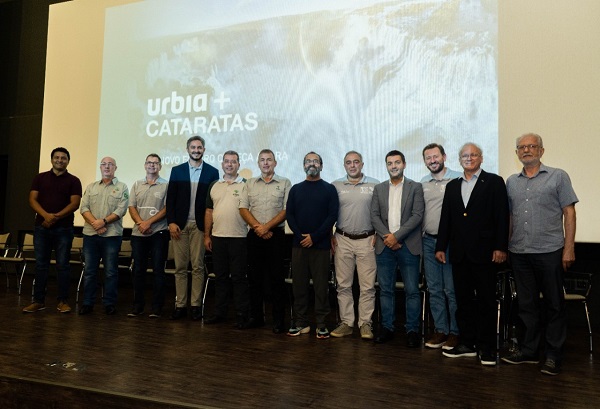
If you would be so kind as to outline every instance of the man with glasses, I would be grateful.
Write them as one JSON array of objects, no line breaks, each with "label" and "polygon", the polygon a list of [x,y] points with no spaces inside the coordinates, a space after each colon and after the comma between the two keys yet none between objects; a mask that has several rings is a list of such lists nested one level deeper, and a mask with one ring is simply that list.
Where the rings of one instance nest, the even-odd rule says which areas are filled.
[{"label": "man with glasses", "polygon": [[164,285],[165,281],[165,262],[168,251],[169,233],[166,218],[166,204],[167,180],[160,177],[161,159],[158,154],[152,153],[146,157],[144,166],[146,173],[144,178],[135,182],[131,188],[129,202],[129,213],[135,224],[132,230],[131,242],[132,248],[134,284],[134,297],[133,308],[127,317],[135,317],[143,314],[145,306],[145,297],[144,297],[148,259],[151,258],[152,271],[154,276],[153,296],[149,318],[157,318],[161,316],[165,295]]},{"label": "man with glasses", "polygon": [[79,208],[82,192],[80,179],[66,171],[70,161],[70,155],[66,148],[58,147],[51,152],[51,159],[52,169],[36,176],[33,180],[29,197],[29,203],[32,209],[36,212],[34,238],[35,257],[36,261],[34,293],[33,302],[21,311],[31,313],[45,309],[46,288],[52,250],[54,249],[56,257],[56,265],[58,286],[57,309],[60,313],[69,313],[71,309],[67,302],[70,282],[70,266],[69,259],[74,234],[73,230],[74,212]]},{"label": "man with glasses", "polygon": [[512,229],[509,243],[510,259],[517,287],[519,315],[526,327],[518,349],[501,359],[510,364],[538,363],[542,326],[541,315],[545,316],[545,362],[540,372],[549,375],[557,375],[560,371],[563,345],[566,339],[566,314],[563,290],[563,274],[575,261],[575,240],[576,220],[575,205],[578,201],[567,172],[546,166],[540,161],[544,151],[542,136],[530,133],[516,139],[516,153],[523,166],[522,172],[508,177],[507,184]]},{"label": "man with glasses", "polygon": [[325,321],[330,309],[328,291],[328,283],[330,268],[330,257],[332,228],[338,216],[339,204],[338,195],[335,187],[321,179],[320,175],[323,168],[323,162],[321,156],[314,152],[310,152],[304,156],[303,164],[307,179],[291,187],[288,198],[286,210],[286,216],[290,229],[294,232],[292,252],[292,271],[294,303],[293,309],[294,321],[286,335],[297,336],[310,332],[310,324],[307,316],[310,281],[312,276],[315,298],[316,335],[318,339],[325,339],[330,337]]},{"label": "man with glasses", "polygon": [[209,186],[206,204],[204,241],[206,249],[212,252],[215,277],[215,312],[212,317],[204,320],[205,324],[216,324],[226,321],[230,290],[232,290],[236,317],[235,327],[239,329],[246,329],[252,326],[249,314],[250,301],[247,274],[247,248],[246,237],[248,230],[247,225],[239,212],[240,200],[246,189],[246,179],[239,175],[240,162],[238,153],[232,150],[224,152],[222,161],[223,177]]},{"label": "man with glasses", "polygon": [[79,314],[84,315],[91,313],[95,303],[98,284],[97,275],[101,259],[104,265],[105,280],[104,293],[102,301],[107,315],[113,315],[117,313],[116,306],[118,287],[118,255],[121,246],[123,230],[122,219],[127,210],[129,196],[126,184],[118,180],[114,175],[117,168],[115,158],[105,157],[101,160],[100,167],[102,179],[88,185],[82,198],[80,211],[85,221],[83,232],[84,237],[83,252],[85,262],[83,283],[84,287],[84,299]]},{"label": "man with glasses", "polygon": [[404,154],[396,149],[386,153],[385,162],[390,179],[375,186],[371,206],[371,220],[376,232],[375,250],[377,267],[377,278],[380,288],[379,298],[381,307],[381,329],[374,343],[386,343],[394,338],[396,312],[395,299],[395,286],[397,279],[397,270],[399,270],[404,284],[406,315],[406,345],[410,348],[420,347],[419,329],[421,312],[421,299],[418,286],[420,270],[420,256],[422,252],[422,239],[421,228],[424,211],[424,201],[422,185],[405,177],[406,160]]},{"label": "man with glasses", "polygon": [[170,319],[176,320],[187,316],[188,294],[188,266],[191,262],[191,294],[189,302],[191,309],[191,319],[196,320],[202,319],[202,293],[205,272],[204,257],[205,252],[204,241],[204,219],[207,193],[209,184],[219,179],[219,174],[216,168],[203,161],[203,155],[205,151],[205,140],[199,136],[192,136],[187,141],[188,162],[184,163],[173,168],[170,177],[167,194],[167,211],[166,215],[174,254],[175,268],[176,305]]},{"label": "man with glasses", "polygon": [[[499,176],[482,170],[483,156],[481,148],[473,143],[466,143],[461,147],[459,155],[460,163],[464,171],[460,177],[449,182],[444,196],[436,246],[436,258],[441,264],[452,263],[457,307],[456,316],[460,334],[460,342],[455,348],[443,351],[443,355],[451,358],[479,356],[480,364],[488,366],[496,366],[495,342],[495,327],[497,310],[496,299],[496,276],[498,265],[506,261],[507,253],[509,223],[507,194],[504,180]],[[446,259],[446,251],[449,245],[449,260]]]}]

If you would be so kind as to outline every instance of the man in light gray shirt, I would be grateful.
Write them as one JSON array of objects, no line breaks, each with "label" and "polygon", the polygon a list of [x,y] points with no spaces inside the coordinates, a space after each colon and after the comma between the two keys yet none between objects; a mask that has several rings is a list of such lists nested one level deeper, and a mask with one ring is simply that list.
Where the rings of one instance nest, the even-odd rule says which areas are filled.
[{"label": "man in light gray shirt", "polygon": [[[455,316],[457,307],[452,272],[452,267],[450,263],[444,264],[438,262],[435,257],[435,249],[439,224],[446,185],[453,179],[460,177],[461,173],[445,167],[446,155],[443,146],[433,143],[426,146],[422,152],[424,162],[430,173],[421,179],[424,194],[425,210],[423,224],[423,250],[424,270],[430,297],[430,308],[434,323],[435,331],[432,337],[424,345],[429,348],[450,350],[458,345],[458,327]],[[449,253],[446,249],[446,259]]]},{"label": "man in light gray shirt", "polygon": [[116,314],[116,304],[118,288],[118,256],[121,245],[123,232],[122,219],[127,210],[129,195],[127,185],[114,177],[117,167],[115,159],[105,156],[101,161],[100,168],[102,179],[88,185],[82,198],[80,211],[85,221],[83,232],[84,237],[83,250],[85,265],[83,285],[84,285],[84,299],[79,314],[84,315],[91,313],[96,300],[97,282],[97,275],[101,258],[104,265],[105,281],[103,303],[107,316]]},{"label": "man in light gray shirt", "polygon": [[159,175],[161,168],[161,159],[159,155],[152,153],[146,157],[144,165],[146,174],[144,178],[135,182],[131,189],[129,203],[129,212],[135,224],[132,230],[131,242],[132,246],[134,285],[134,300],[133,307],[128,316],[133,317],[143,314],[146,300],[144,296],[148,258],[152,259],[152,271],[154,276],[152,310],[149,318],[157,318],[161,316],[165,295],[164,285],[165,281],[165,262],[168,253],[169,233],[166,218],[166,197],[168,182]]},{"label": "man in light gray shirt", "polygon": [[362,339],[373,339],[372,324],[372,316],[375,306],[375,292],[376,262],[374,249],[375,237],[375,231],[371,222],[370,209],[374,187],[379,181],[363,174],[362,169],[364,165],[361,154],[355,151],[349,151],[344,158],[344,167],[346,171],[346,176],[333,182],[339,196],[339,211],[336,226],[336,232],[332,239],[337,286],[337,296],[341,323],[330,334],[334,337],[344,337],[352,334],[355,322],[353,291],[354,272],[356,267],[360,289],[358,312],[358,325]]}]

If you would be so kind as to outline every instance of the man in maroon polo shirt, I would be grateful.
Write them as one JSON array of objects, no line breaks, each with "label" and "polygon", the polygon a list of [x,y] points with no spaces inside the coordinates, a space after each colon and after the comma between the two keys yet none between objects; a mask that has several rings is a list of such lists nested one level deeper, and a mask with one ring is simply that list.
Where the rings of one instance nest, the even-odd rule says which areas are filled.
[{"label": "man in maroon polo shirt", "polygon": [[29,197],[29,204],[36,213],[34,239],[35,256],[36,260],[34,294],[33,302],[21,311],[31,313],[45,309],[45,300],[48,272],[53,248],[56,256],[56,265],[58,286],[57,309],[60,313],[67,313],[72,311],[67,302],[70,280],[70,254],[73,237],[73,229],[74,213],[79,207],[82,194],[82,187],[79,179],[67,171],[67,167],[70,161],[70,155],[66,148],[58,147],[51,152],[52,170],[40,173],[33,180]]}]

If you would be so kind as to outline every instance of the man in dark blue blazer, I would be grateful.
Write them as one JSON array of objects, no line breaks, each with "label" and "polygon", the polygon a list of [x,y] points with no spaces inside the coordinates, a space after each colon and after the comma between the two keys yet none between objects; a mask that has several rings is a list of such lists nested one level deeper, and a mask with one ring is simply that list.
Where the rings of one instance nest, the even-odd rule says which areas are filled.
[{"label": "man in dark blue blazer", "polygon": [[473,143],[466,143],[460,150],[459,159],[464,171],[462,176],[448,183],[444,197],[436,247],[436,259],[442,263],[446,263],[445,251],[448,245],[453,270],[457,307],[456,317],[460,334],[460,342],[456,347],[442,353],[447,357],[476,357],[478,351],[481,364],[491,366],[496,365],[495,345],[496,316],[497,312],[496,297],[496,275],[498,264],[505,262],[507,257],[509,221],[507,192],[504,180],[499,176],[482,170],[483,155],[481,148]]},{"label": "man in dark blue blazer", "polygon": [[189,302],[191,309],[191,316],[193,320],[200,320],[202,316],[202,289],[204,282],[205,267],[204,262],[204,218],[208,188],[211,183],[219,178],[218,170],[207,163],[202,162],[205,149],[205,140],[199,136],[193,136],[187,140],[187,150],[189,157],[189,161],[173,168],[171,172],[167,194],[166,213],[175,261],[176,307],[172,314],[170,319],[178,319],[187,316],[188,281],[187,272],[190,261],[192,267],[191,296]]}]

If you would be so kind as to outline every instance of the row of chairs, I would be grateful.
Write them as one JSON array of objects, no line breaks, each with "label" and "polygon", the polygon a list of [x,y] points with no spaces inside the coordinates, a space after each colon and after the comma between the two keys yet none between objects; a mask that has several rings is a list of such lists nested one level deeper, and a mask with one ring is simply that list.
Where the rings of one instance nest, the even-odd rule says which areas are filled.
[{"label": "row of chairs", "polygon": [[[23,280],[28,266],[35,263],[33,235],[29,233],[24,234],[20,246],[10,246],[11,233],[0,234],[0,270],[6,273],[7,288],[10,288],[10,270],[14,271],[17,282],[18,293],[21,294]],[[513,322],[513,318],[517,297],[517,292],[514,278],[510,270],[503,270],[498,273],[497,288],[497,303],[498,309],[496,327],[498,349],[503,342],[508,340]],[[565,273],[564,288],[566,301],[583,305],[588,328],[590,353],[593,349],[592,331],[587,302],[591,290],[593,273],[570,272]],[[83,237],[74,237],[71,250],[72,256],[70,262],[73,266],[81,268],[81,273],[77,288],[76,302],[79,302],[79,294],[82,282],[84,265],[83,252]],[[119,255],[119,270],[128,270],[132,276],[133,266],[131,242],[127,240],[123,240]],[[429,316],[427,308],[428,291],[424,275],[420,274],[419,289],[422,295],[422,313],[421,318],[423,335],[425,335],[428,326]],[[215,279],[209,252],[206,256],[207,271],[202,304],[203,313],[209,285]],[[331,291],[334,295],[337,284],[335,277],[335,268],[331,264],[329,282]],[[173,254],[171,243],[169,245],[166,273],[173,273],[174,269],[172,264]],[[291,264],[288,259],[288,274],[285,280],[291,289],[292,279]],[[398,292],[405,290],[403,281],[397,281],[395,287]],[[53,259],[50,264],[56,264]]]}]

